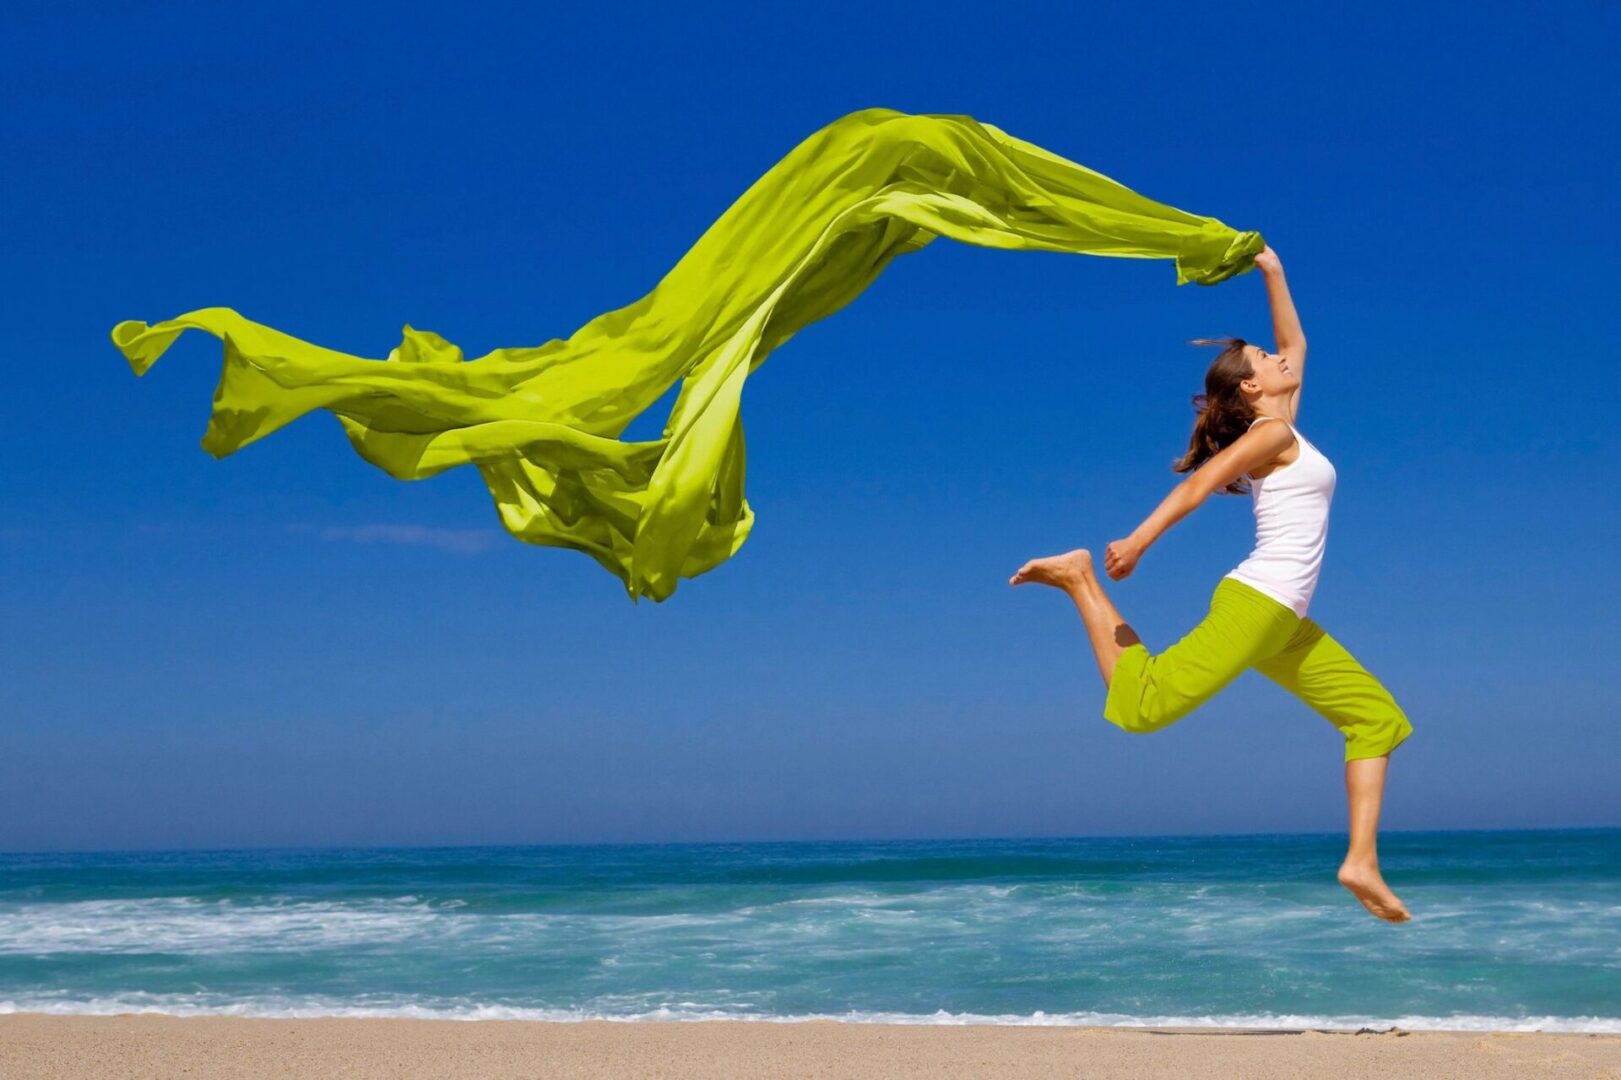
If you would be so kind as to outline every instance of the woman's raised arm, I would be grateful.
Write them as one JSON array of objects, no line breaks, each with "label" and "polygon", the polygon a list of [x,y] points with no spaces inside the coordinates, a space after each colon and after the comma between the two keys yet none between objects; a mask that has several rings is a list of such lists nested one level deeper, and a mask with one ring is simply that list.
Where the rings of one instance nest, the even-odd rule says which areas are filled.
[{"label": "woman's raised arm", "polygon": [[1301,382],[1291,395],[1288,405],[1291,422],[1297,417],[1307,355],[1306,337],[1294,305],[1280,260],[1269,244],[1255,258],[1255,265],[1262,271],[1270,303],[1277,351],[1289,359],[1290,364],[1299,375]]}]

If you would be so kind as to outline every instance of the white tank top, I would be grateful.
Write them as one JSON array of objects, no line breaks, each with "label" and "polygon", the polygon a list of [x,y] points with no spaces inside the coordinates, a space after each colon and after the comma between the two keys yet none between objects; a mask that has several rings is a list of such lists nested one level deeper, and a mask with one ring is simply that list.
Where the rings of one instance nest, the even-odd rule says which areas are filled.
[{"label": "white tank top", "polygon": [[[1305,618],[1319,575],[1325,550],[1329,512],[1337,477],[1333,464],[1290,423],[1300,443],[1298,459],[1258,479],[1250,475],[1252,499],[1257,526],[1257,543],[1251,555],[1225,576],[1236,578],[1291,608],[1299,616]],[[1258,417],[1251,425],[1262,420],[1283,418]]]}]

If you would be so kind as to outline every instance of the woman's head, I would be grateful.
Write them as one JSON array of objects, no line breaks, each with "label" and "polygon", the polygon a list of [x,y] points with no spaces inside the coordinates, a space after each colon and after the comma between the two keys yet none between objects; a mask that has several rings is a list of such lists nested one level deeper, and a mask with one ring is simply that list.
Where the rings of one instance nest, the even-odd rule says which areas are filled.
[{"label": "woman's head", "polygon": [[1281,397],[1292,391],[1300,382],[1299,374],[1283,354],[1267,352],[1256,345],[1245,344],[1244,351],[1252,373],[1239,387],[1252,404],[1263,396]]},{"label": "woman's head", "polygon": [[[1257,415],[1255,403],[1264,398],[1273,398],[1286,393],[1299,383],[1299,375],[1281,354],[1270,353],[1240,338],[1229,337],[1220,339],[1194,339],[1190,344],[1220,347],[1220,351],[1205,373],[1205,391],[1192,397],[1197,414],[1187,453],[1171,466],[1175,472],[1190,472],[1239,438]],[[1249,491],[1247,483],[1240,477],[1221,490],[1234,494],[1243,494]]]}]

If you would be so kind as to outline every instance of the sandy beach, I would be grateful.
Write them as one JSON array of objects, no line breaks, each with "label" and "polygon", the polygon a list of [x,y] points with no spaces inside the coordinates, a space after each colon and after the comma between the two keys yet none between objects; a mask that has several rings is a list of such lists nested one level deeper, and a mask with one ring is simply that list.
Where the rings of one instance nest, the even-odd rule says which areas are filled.
[{"label": "sandy beach", "polygon": [[890,1077],[960,1078],[1241,1076],[1248,1078],[1436,1077],[1621,1077],[1621,1035],[1232,1029],[1222,1030],[852,1024],[831,1021],[654,1023],[175,1017],[148,1014],[90,1017],[19,1013],[0,1017],[0,1075],[14,1080],[39,1077],[370,1077],[583,1078]]}]

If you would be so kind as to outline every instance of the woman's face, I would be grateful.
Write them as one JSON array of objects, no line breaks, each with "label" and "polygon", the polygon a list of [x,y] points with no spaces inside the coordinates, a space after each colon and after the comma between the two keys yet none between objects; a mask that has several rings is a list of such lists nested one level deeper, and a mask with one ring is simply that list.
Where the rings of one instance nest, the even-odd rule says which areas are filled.
[{"label": "woman's face", "polygon": [[1289,391],[1299,384],[1299,374],[1293,368],[1289,360],[1281,354],[1268,352],[1257,346],[1249,345],[1245,350],[1254,374],[1244,382],[1245,388],[1263,394],[1277,394]]}]

